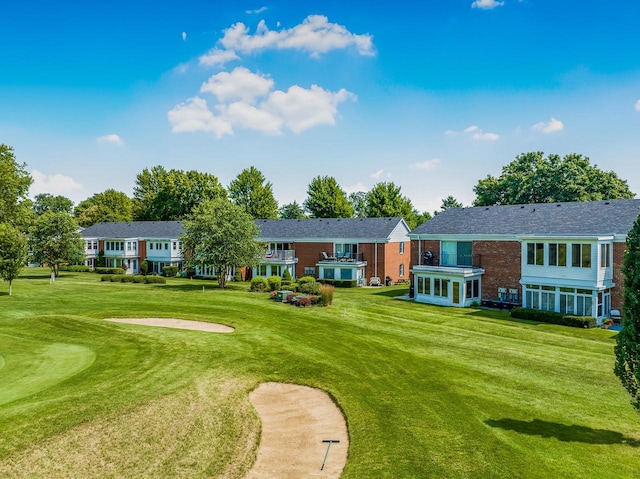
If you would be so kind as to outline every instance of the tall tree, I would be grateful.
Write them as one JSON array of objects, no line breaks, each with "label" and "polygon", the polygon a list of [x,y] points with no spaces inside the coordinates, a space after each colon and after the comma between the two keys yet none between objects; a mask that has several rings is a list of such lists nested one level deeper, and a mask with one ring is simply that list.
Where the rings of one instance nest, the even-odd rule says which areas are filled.
[{"label": "tall tree", "polygon": [[306,218],[305,212],[303,207],[294,200],[292,203],[289,203],[282,206],[279,211],[279,219],[302,219]]},{"label": "tall tree", "polygon": [[335,178],[327,176],[318,176],[312,180],[308,187],[307,192],[308,196],[304,203],[305,208],[313,218],[349,218],[353,216],[353,209],[350,204],[345,193],[338,184]]},{"label": "tall tree", "polygon": [[187,256],[187,265],[192,267],[205,265],[214,266],[220,288],[225,288],[227,276],[231,273],[232,268],[249,267],[256,266],[264,248],[255,240],[260,233],[252,217],[240,207],[225,199],[216,199],[204,202],[194,208],[193,212],[183,223],[183,235],[181,239],[185,251],[190,252]]},{"label": "tall tree", "polygon": [[80,226],[87,227],[102,222],[125,222],[132,221],[133,217],[133,201],[125,193],[117,191],[113,189],[108,189],[103,192],[95,194],[89,198],[80,202],[76,207],[74,211],[74,215]]},{"label": "tall tree", "polygon": [[616,359],[614,371],[631,396],[631,403],[636,410],[640,412],[640,215],[636,220],[632,229],[627,236],[626,249],[622,271],[625,278],[624,283],[623,327],[617,336],[615,351]]},{"label": "tall tree", "polygon": [[449,196],[443,199],[441,205],[441,209],[442,211],[453,208],[462,208],[463,204],[457,200],[457,199],[450,195]]},{"label": "tall tree", "polygon": [[139,220],[180,220],[186,218],[195,206],[204,201],[217,198],[226,198],[226,191],[214,175],[193,170],[189,171],[175,170],[166,171],[162,166],[155,166],[150,170],[145,168],[136,178],[136,185],[134,189],[134,219]]},{"label": "tall tree", "polygon": [[278,218],[278,204],[274,197],[271,183],[266,181],[264,175],[256,167],[252,167],[242,170],[230,184],[228,190],[230,199],[236,204],[240,206],[250,215],[255,219],[274,219]]},{"label": "tall tree", "polygon": [[36,220],[30,231],[29,244],[34,262],[49,265],[53,273],[58,276],[60,265],[71,262],[78,262],[84,260],[84,242],[79,232],[79,226],[73,217],[63,212],[46,212]]},{"label": "tall tree", "polygon": [[531,152],[518,155],[514,161],[503,167],[501,176],[497,178],[490,175],[478,182],[474,189],[476,196],[474,206],[481,206],[499,204],[516,204],[614,199],[628,199],[636,196],[629,189],[627,182],[621,179],[613,172],[602,171],[595,165],[591,165],[589,158],[576,154],[570,154],[563,157],[556,155],[550,155],[545,158],[543,152]]},{"label": "tall tree", "polygon": [[27,239],[26,235],[8,223],[0,223],[0,278],[9,282],[9,296],[12,296],[12,281],[17,278],[26,261],[27,253]]},{"label": "tall tree", "polygon": [[17,162],[12,148],[4,144],[0,144],[0,223],[9,223],[16,225],[24,223],[24,218],[20,218],[25,214],[25,201],[32,182],[32,178],[25,169],[26,165]]},{"label": "tall tree", "polygon": [[73,208],[73,201],[65,196],[59,195],[54,195],[47,193],[42,193],[34,196],[34,201],[33,208],[37,215],[39,216],[48,211],[57,212],[64,212],[70,214]]},{"label": "tall tree", "polygon": [[350,193],[348,197],[348,200],[354,211],[354,217],[358,218],[362,218],[366,217],[367,193],[362,191]]},{"label": "tall tree", "polygon": [[416,220],[413,206],[410,200],[401,194],[401,187],[396,185],[392,182],[379,182],[366,194],[366,217],[403,217],[411,229],[414,228]]}]

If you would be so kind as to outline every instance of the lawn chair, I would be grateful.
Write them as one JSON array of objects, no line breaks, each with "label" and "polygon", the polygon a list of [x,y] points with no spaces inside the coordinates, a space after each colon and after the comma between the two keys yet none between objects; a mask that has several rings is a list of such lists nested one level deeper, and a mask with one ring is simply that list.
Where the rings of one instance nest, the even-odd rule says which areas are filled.
[{"label": "lawn chair", "polygon": [[370,286],[380,286],[382,285],[381,280],[379,277],[371,277],[369,283]]}]

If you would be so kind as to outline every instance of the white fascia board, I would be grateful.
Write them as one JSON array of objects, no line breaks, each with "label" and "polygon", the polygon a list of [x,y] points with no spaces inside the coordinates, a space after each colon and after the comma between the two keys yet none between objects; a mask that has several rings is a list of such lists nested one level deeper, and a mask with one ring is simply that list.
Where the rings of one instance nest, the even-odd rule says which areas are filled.
[{"label": "white fascia board", "polygon": [[255,240],[261,242],[277,242],[300,243],[377,243],[385,243],[389,241],[389,238],[378,239],[372,238],[300,238],[296,239],[290,238],[268,238],[260,237]]},{"label": "white fascia board", "polygon": [[538,277],[532,276],[522,276],[519,282],[521,285],[532,284],[571,288],[590,289],[598,289],[598,282],[590,280],[582,280],[566,278]]},{"label": "white fascia board", "polygon": [[613,241],[615,237],[614,235],[521,235],[517,237],[520,241],[529,240],[551,240],[558,241],[556,240],[579,241]]},{"label": "white fascia board", "polygon": [[485,234],[481,235],[467,234],[426,234],[410,234],[408,235],[411,240],[429,240],[452,241],[518,241],[517,235],[497,235]]}]

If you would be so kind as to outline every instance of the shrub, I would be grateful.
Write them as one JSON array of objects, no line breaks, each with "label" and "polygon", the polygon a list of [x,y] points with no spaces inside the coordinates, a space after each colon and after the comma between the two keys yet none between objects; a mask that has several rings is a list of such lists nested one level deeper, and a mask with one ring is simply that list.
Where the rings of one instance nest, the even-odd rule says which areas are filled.
[{"label": "shrub", "polygon": [[284,284],[284,281],[291,282],[292,280],[292,278],[290,270],[287,268],[285,268],[282,278]]},{"label": "shrub", "polygon": [[122,275],[112,275],[110,281],[113,282],[122,282],[122,280],[124,276]]},{"label": "shrub", "polygon": [[178,272],[178,266],[164,266],[162,272],[164,277],[176,277]]},{"label": "shrub", "polygon": [[326,279],[322,279],[318,281],[325,284],[327,284],[332,285],[336,287],[343,288],[350,288],[357,287],[357,280],[338,280]]},{"label": "shrub", "polygon": [[144,280],[145,284],[166,284],[166,278],[161,276],[146,276]]},{"label": "shrub", "polygon": [[301,283],[299,287],[300,292],[311,295],[319,295],[320,291],[320,288],[321,284],[314,281],[314,282]]},{"label": "shrub", "polygon": [[309,296],[310,302],[312,306],[317,305],[320,303],[320,298],[321,297],[313,295],[315,296]]},{"label": "shrub", "polygon": [[78,272],[90,272],[92,271],[90,267],[89,266],[81,265],[65,265],[59,267],[59,271]]},{"label": "shrub", "polygon": [[139,283],[137,284],[144,283],[145,279],[145,277],[140,275],[135,275],[137,276],[132,276],[133,282],[134,283]]},{"label": "shrub", "polygon": [[328,306],[332,304],[333,300],[334,290],[334,286],[328,284],[324,284],[320,286],[319,293],[322,306]]},{"label": "shrub", "polygon": [[511,310],[511,316],[515,318],[561,325],[584,328],[593,328],[597,326],[597,322],[595,318],[586,316],[580,316],[566,315],[562,313],[541,310],[526,308],[515,308]]},{"label": "shrub", "polygon": [[125,270],[121,268],[100,267],[95,269],[95,272],[99,274],[121,275],[125,275]]},{"label": "shrub", "polygon": [[291,293],[287,295],[284,302],[288,302],[289,303],[293,302],[294,300],[298,295],[297,293]]},{"label": "shrub", "polygon": [[267,279],[270,291],[276,291],[280,289],[281,285],[281,278],[278,276],[275,275],[271,276]]},{"label": "shrub", "polygon": [[149,265],[147,260],[145,260],[140,263],[140,265],[139,270],[141,275],[145,276],[148,272],[149,269]]},{"label": "shrub", "polygon": [[110,282],[111,280],[112,275],[102,275],[101,277],[101,281],[104,282]]},{"label": "shrub", "polygon": [[240,282],[244,281],[243,280],[242,270],[241,268],[237,268],[234,274],[233,281]]},{"label": "shrub", "polygon": [[298,296],[297,298],[296,305],[301,307],[305,307],[310,305],[311,303],[311,301],[309,297],[305,296]]},{"label": "shrub", "polygon": [[298,279],[298,283],[301,285],[308,283],[315,283],[316,281],[316,279],[312,276],[304,276]]},{"label": "shrub", "polygon": [[253,292],[262,292],[266,291],[269,287],[269,285],[267,279],[261,276],[257,276],[259,277],[256,277],[251,280],[250,291]]},{"label": "shrub", "polygon": [[133,276],[129,275],[126,275],[121,277],[121,282],[124,283],[133,283]]},{"label": "shrub", "polygon": [[278,291],[271,291],[269,296],[269,300],[270,299],[275,301],[277,297]]}]

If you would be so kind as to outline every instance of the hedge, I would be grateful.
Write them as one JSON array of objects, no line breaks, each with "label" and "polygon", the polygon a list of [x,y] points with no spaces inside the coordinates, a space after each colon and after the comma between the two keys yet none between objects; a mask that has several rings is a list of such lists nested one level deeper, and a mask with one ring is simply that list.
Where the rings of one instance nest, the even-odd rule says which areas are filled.
[{"label": "hedge", "polygon": [[357,280],[348,280],[326,279],[321,279],[317,281],[321,282],[319,283],[325,284],[332,285],[339,288],[352,288],[357,287]]},{"label": "hedge", "polygon": [[99,268],[95,268],[95,272],[98,274],[125,275],[125,270],[121,268],[97,267]]},{"label": "hedge", "polygon": [[166,278],[160,276],[120,275],[101,275],[101,281],[104,282],[133,283],[139,284],[143,283],[148,284],[166,284]]},{"label": "hedge", "polygon": [[268,290],[269,289],[269,285],[267,279],[261,276],[257,276],[251,280],[250,289],[251,292],[263,292]]},{"label": "hedge", "polygon": [[583,328],[593,328],[597,327],[597,323],[596,318],[588,316],[581,316],[567,315],[562,313],[526,308],[515,308],[510,311],[511,316],[515,318],[567,326]]},{"label": "hedge", "polygon": [[83,265],[64,265],[59,267],[59,271],[72,272],[91,272],[92,270],[89,266]]},{"label": "hedge", "polygon": [[178,266],[164,266],[162,270],[163,276],[166,277],[176,277],[178,272]]}]

